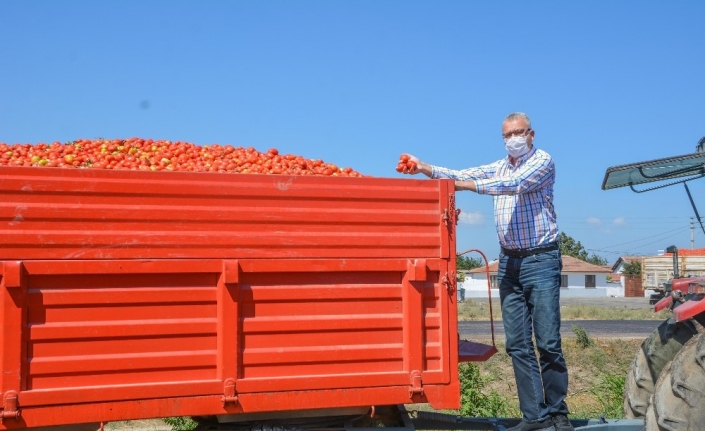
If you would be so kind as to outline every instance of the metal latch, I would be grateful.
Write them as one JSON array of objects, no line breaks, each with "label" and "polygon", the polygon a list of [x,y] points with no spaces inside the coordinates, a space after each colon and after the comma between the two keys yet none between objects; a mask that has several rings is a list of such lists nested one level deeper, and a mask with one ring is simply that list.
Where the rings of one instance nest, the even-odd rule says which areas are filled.
[{"label": "metal latch", "polygon": [[223,407],[224,406],[229,403],[235,403],[238,401],[238,397],[236,394],[236,382],[234,378],[229,378],[224,381],[224,395],[222,398]]},{"label": "metal latch", "polygon": [[448,227],[454,226],[458,224],[459,219],[459,215],[461,210],[455,208],[455,197],[452,193],[449,197],[449,208],[444,209],[441,217],[444,224]]},{"label": "metal latch", "polygon": [[452,210],[445,209],[443,212],[442,216],[442,220],[444,224],[449,227],[453,225],[457,225],[459,220],[459,215],[461,211],[460,209],[454,210],[450,209]]},{"label": "metal latch", "polygon": [[444,284],[449,294],[453,294],[455,291],[456,279],[456,275],[454,271],[452,271],[450,277],[447,272],[444,274],[441,280],[442,284]]},{"label": "metal latch", "polygon": [[20,412],[18,408],[18,396],[17,392],[13,391],[9,391],[4,394],[3,399],[3,410],[0,414],[0,420],[7,418],[20,418]]},{"label": "metal latch", "polygon": [[423,392],[422,378],[421,371],[415,370],[410,373],[410,380],[409,397],[412,398],[416,395],[423,395],[424,391]]}]

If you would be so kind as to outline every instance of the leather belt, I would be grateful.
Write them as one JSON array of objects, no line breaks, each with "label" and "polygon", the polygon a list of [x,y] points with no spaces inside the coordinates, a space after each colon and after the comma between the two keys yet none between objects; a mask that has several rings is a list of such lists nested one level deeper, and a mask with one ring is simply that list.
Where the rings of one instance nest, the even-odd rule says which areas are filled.
[{"label": "leather belt", "polygon": [[506,255],[512,257],[526,257],[546,252],[558,250],[559,246],[557,242],[552,243],[527,249],[507,249],[501,246],[501,252]]}]

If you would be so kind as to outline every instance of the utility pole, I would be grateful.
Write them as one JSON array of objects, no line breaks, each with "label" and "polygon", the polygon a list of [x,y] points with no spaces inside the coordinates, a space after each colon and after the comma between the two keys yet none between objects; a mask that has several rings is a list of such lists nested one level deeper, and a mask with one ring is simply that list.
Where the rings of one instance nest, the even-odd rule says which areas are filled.
[{"label": "utility pole", "polygon": [[695,245],[694,228],[694,218],[692,217],[690,218],[691,230],[691,249],[695,249]]}]

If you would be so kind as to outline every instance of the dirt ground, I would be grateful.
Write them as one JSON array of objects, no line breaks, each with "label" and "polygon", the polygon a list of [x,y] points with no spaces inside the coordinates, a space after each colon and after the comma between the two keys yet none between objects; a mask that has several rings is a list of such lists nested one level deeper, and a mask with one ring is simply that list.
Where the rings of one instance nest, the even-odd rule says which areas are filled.
[{"label": "dirt ground", "polygon": [[164,422],[160,419],[149,419],[147,420],[138,420],[119,422],[112,422],[105,424],[104,429],[106,431],[171,431],[172,427]]}]

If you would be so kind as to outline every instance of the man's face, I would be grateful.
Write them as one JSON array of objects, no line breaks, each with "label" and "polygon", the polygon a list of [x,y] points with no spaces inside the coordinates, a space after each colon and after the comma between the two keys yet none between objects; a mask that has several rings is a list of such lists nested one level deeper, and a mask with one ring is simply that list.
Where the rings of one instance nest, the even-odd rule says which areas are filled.
[{"label": "man's face", "polygon": [[502,135],[504,139],[508,139],[514,136],[527,136],[527,144],[532,145],[534,135],[534,131],[528,128],[527,122],[523,118],[519,118],[514,120],[504,121],[502,128]]}]

